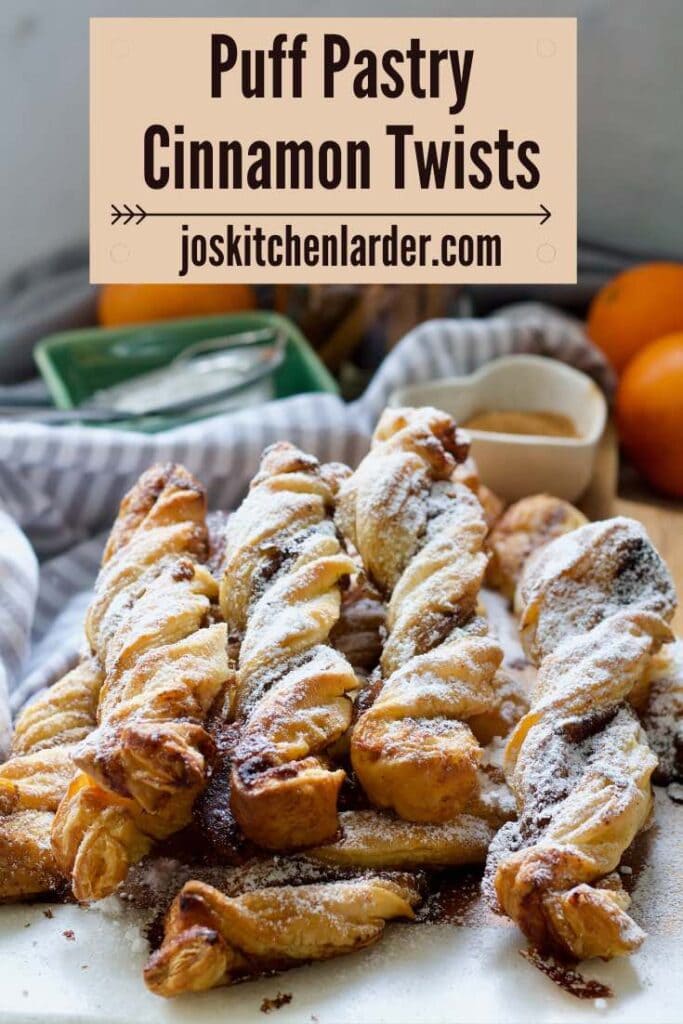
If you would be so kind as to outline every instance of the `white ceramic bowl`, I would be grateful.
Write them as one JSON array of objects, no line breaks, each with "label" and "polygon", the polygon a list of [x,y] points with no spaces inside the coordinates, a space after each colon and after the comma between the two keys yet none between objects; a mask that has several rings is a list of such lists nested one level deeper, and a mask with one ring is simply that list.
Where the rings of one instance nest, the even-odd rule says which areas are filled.
[{"label": "white ceramic bowl", "polygon": [[507,501],[513,501],[530,494],[546,492],[574,502],[586,488],[591,478],[596,451],[604,429],[607,415],[607,404],[598,386],[586,374],[555,360],[537,356],[516,355],[492,361],[473,374],[405,387],[394,392],[388,402],[393,406],[431,405],[450,413],[460,424],[481,411],[550,411],[566,415],[574,422],[580,436],[576,438],[547,437],[471,430],[472,453],[478,465],[482,481]]}]

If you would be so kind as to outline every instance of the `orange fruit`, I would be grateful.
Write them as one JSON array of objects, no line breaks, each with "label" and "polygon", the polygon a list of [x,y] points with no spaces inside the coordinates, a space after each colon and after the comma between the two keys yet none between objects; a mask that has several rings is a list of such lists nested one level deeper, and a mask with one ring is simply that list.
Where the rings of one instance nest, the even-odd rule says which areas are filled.
[{"label": "orange fruit", "polygon": [[622,272],[600,290],[592,301],[587,318],[587,334],[604,353],[617,372],[621,373],[631,358],[647,344],[672,332],[683,330],[683,263],[661,262],[640,265]]},{"label": "orange fruit", "polygon": [[683,331],[666,336],[647,346],[630,362],[621,379],[618,390],[616,411],[620,436],[625,449],[635,465],[649,482],[664,493],[683,498]]},{"label": "orange fruit", "polygon": [[256,308],[257,301],[254,289],[246,284],[227,284],[223,285],[205,284],[112,284],[101,287],[98,303],[98,319],[103,326],[116,326],[181,317],[188,317],[230,312],[239,312]]}]

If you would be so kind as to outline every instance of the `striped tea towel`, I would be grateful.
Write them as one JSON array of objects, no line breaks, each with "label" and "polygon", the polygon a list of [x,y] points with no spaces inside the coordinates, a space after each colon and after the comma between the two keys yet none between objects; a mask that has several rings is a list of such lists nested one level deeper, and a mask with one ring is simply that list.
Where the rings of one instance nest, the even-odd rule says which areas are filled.
[{"label": "striped tea towel", "polygon": [[[0,735],[7,720],[7,689],[14,712],[75,662],[82,642],[82,621],[106,533],[122,496],[145,468],[155,461],[181,461],[207,486],[211,508],[234,508],[255,471],[262,448],[278,440],[290,440],[325,461],[338,460],[355,465],[366,450],[374,424],[396,387],[471,372],[495,357],[515,353],[533,353],[553,356],[588,372],[609,395],[614,387],[611,371],[575,321],[540,305],[513,306],[486,320],[447,320],[427,322],[410,332],[386,358],[364,395],[351,405],[327,394],[306,394],[206,420],[152,436],[107,429],[75,426],[58,428],[18,422],[0,423],[0,508],[4,510],[0,552],[0,585],[3,595],[0,613]],[[33,550],[41,561],[39,579]]]}]

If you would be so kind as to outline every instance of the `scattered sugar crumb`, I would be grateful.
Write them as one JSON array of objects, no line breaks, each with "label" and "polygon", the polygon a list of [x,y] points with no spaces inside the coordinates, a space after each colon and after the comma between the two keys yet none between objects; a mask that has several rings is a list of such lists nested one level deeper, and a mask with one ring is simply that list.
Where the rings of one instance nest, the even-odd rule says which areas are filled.
[{"label": "scattered sugar crumb", "polygon": [[54,917],[53,911],[52,910],[48,908],[48,909],[42,911],[43,914],[46,918],[51,919]]},{"label": "scattered sugar crumb", "polygon": [[619,872],[624,875],[629,876],[633,874],[633,870],[630,866],[626,865],[620,865]]},{"label": "scattered sugar crumb", "polygon": [[260,1011],[265,1014],[269,1013],[273,1010],[281,1008],[284,1005],[290,1004],[293,998],[292,993],[283,993],[278,991],[277,995],[273,998],[264,998],[260,1007]]}]

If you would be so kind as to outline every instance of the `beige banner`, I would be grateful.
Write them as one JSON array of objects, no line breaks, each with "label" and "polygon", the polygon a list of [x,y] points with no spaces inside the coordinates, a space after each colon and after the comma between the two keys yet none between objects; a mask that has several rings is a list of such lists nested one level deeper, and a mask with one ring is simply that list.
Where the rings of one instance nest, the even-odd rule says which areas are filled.
[{"label": "beige banner", "polygon": [[343,18],[191,19],[112,18],[91,20],[91,95],[90,254],[92,282],[445,282],[570,283],[576,280],[576,19]]}]

